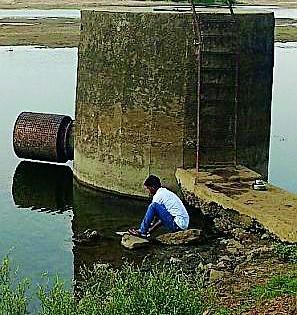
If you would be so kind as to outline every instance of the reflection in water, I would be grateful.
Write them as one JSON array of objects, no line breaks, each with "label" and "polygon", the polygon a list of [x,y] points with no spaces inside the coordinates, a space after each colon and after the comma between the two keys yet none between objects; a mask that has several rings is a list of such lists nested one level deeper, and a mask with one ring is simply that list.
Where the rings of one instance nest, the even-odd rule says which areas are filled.
[{"label": "reflection in water", "polygon": [[18,166],[15,172],[13,180],[12,192],[14,201],[18,208],[25,208],[53,214],[62,214],[63,212],[73,210],[72,222],[73,240],[79,240],[84,231],[89,229],[98,231],[102,237],[94,242],[81,242],[74,241],[73,247],[74,263],[74,278],[76,278],[79,267],[83,264],[90,265],[98,261],[113,263],[117,265],[121,263],[124,258],[130,258],[137,261],[146,255],[149,251],[137,251],[137,253],[124,250],[120,244],[120,237],[115,234],[115,232],[125,230],[132,225],[138,225],[146,208],[147,202],[113,195],[106,193],[94,191],[86,188],[73,181],[73,174],[70,167],[53,164],[23,161]]},{"label": "reflection in water", "polygon": [[[75,180],[73,183],[73,177],[71,167],[65,166],[33,162],[21,162],[18,166],[14,175],[12,192],[15,203],[19,208],[29,208],[43,212],[45,211],[54,214],[62,213],[65,211],[73,210],[72,220],[74,267],[74,278],[77,278],[80,266],[84,264],[89,265],[99,261],[111,263],[118,266],[124,259],[133,260],[134,262],[141,261],[144,256],[154,251],[156,246],[146,249],[135,251],[125,250],[120,243],[120,237],[114,232],[127,230],[130,226],[138,226],[147,207],[147,201],[134,199],[92,190],[80,185]],[[89,241],[80,242],[81,237],[87,229],[96,230],[101,237],[93,241]],[[195,209],[189,209],[192,226],[197,227],[205,224]]]},{"label": "reflection in water", "polygon": [[15,204],[20,208],[30,208],[33,210],[38,210],[42,211],[63,213],[71,208],[73,200],[73,174],[71,168],[67,166],[34,162],[22,161],[18,166],[15,172],[13,180],[12,193]]},{"label": "reflection in water", "polygon": [[123,259],[131,259],[138,261],[151,251],[149,249],[139,250],[135,252],[123,249],[120,243],[121,238],[114,233],[117,231],[124,231],[132,225],[137,226],[139,223],[146,208],[147,203],[143,201],[119,196],[91,190],[80,185],[74,182],[74,191],[73,218],[72,227],[75,238],[83,233],[86,229],[97,230],[102,237],[98,242],[87,244],[82,244],[76,243],[73,250],[74,256],[74,261],[75,275],[77,275],[77,268],[83,264],[89,265],[98,261],[111,263],[117,265],[121,263]]}]

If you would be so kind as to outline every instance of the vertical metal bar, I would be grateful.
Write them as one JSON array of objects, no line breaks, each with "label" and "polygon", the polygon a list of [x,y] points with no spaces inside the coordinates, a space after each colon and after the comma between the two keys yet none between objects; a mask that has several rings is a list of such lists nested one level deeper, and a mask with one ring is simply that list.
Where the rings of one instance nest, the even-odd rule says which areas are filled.
[{"label": "vertical metal bar", "polygon": [[193,17],[193,28],[195,36],[194,43],[196,48],[197,66],[197,139],[196,146],[197,144],[196,151],[196,169],[197,173],[199,172],[200,150],[200,103],[201,81],[200,83],[201,77],[201,61],[202,63],[201,48],[202,42],[200,24],[200,18],[197,14],[195,8],[195,4],[194,6],[193,0],[189,0],[192,9]]},{"label": "vertical metal bar", "polygon": [[234,150],[235,154],[234,159],[234,165],[236,168],[237,162],[237,140],[238,133],[237,135],[238,125],[238,113],[239,93],[239,76],[240,56],[240,45],[238,32],[239,30],[238,20],[236,20],[235,15],[233,15],[234,23],[236,32],[234,33],[236,37],[232,39],[235,41],[235,86],[234,107],[234,114],[235,112],[234,121]]}]

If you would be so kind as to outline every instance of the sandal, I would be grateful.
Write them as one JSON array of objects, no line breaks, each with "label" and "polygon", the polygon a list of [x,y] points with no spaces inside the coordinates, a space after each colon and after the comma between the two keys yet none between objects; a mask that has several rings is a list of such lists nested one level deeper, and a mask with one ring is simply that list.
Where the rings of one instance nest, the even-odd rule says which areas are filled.
[{"label": "sandal", "polygon": [[148,236],[149,235],[142,234],[139,230],[134,228],[130,228],[128,231],[128,232],[130,235],[142,238],[147,238]]}]

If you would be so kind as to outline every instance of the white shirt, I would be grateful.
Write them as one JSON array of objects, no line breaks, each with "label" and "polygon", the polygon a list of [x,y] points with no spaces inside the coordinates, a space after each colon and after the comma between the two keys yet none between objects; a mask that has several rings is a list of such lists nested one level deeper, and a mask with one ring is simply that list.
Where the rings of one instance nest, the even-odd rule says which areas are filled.
[{"label": "white shirt", "polygon": [[189,216],[185,207],[179,197],[174,193],[167,189],[161,186],[153,197],[152,203],[153,202],[164,205],[166,209],[174,218],[175,223],[183,230],[187,229],[189,224]]}]

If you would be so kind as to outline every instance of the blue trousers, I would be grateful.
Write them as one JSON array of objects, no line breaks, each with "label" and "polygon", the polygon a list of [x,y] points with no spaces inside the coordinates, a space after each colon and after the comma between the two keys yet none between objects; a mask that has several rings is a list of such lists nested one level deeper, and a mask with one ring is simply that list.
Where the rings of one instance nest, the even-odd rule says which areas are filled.
[{"label": "blue trousers", "polygon": [[180,229],[176,223],[175,224],[174,217],[166,210],[165,206],[154,202],[149,205],[146,213],[141,224],[140,231],[143,234],[147,234],[148,231],[155,217],[157,217],[167,229],[173,232],[179,231]]}]

